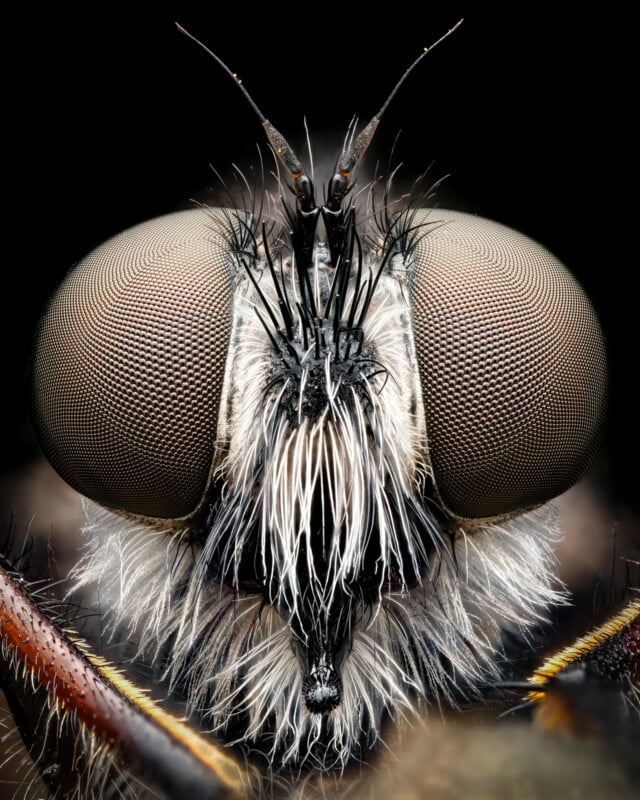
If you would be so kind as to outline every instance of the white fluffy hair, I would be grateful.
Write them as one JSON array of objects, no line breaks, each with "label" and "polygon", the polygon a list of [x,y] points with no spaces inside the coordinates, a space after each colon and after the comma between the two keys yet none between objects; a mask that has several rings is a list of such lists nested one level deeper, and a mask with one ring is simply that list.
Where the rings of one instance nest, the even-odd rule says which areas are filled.
[{"label": "white fluffy hair", "polygon": [[[362,340],[375,346],[359,358],[343,358],[350,372],[340,371],[340,342],[327,322],[322,350],[295,339],[296,358],[278,360],[256,309],[277,303],[272,281],[246,282],[239,295],[218,429],[220,458],[215,468],[222,489],[203,540],[194,539],[187,523],[182,532],[125,518],[87,502],[88,550],[74,573],[76,590],[93,586],[113,638],[133,641],[136,657],[152,663],[206,731],[267,757],[274,770],[341,770],[377,745],[386,718],[403,721],[430,704],[454,704],[500,676],[501,645],[506,630],[525,636],[564,595],[556,579],[552,544],[559,530],[551,505],[509,520],[444,525],[427,487],[431,475],[421,397],[401,275],[382,274],[362,325]],[[348,652],[340,666],[340,702],[323,714],[309,709],[304,692],[305,675],[299,652],[305,636],[329,637],[334,604],[347,609]],[[238,575],[241,558],[250,544],[259,587],[247,591]],[[320,308],[331,287],[324,268],[316,267],[314,292]],[[374,595],[353,590],[374,561]],[[317,413],[303,413],[310,396]],[[315,561],[321,537],[322,569]],[[287,277],[287,264],[281,266],[283,285]],[[314,386],[323,390],[313,399]]]},{"label": "white fluffy hair", "polygon": [[[225,738],[235,719],[247,720],[241,736],[233,735],[242,745],[264,747],[274,764],[328,769],[345,767],[363,746],[371,749],[379,738],[386,715],[402,721],[431,703],[450,703],[465,694],[473,697],[476,687],[498,678],[502,635],[506,629],[525,635],[528,628],[544,619],[549,604],[564,600],[555,578],[551,543],[556,536],[555,513],[549,506],[502,524],[490,525],[472,533],[459,529],[452,554],[432,559],[422,583],[410,591],[382,594],[378,608],[359,613],[354,624],[352,648],[342,668],[343,700],[326,718],[306,710],[302,695],[302,673],[292,646],[288,622],[260,595],[239,593],[216,581],[201,582],[196,551],[178,538],[125,519],[88,503],[88,551],[76,570],[77,588],[93,583],[102,608],[107,608],[112,632],[138,644],[136,655],[161,664],[171,687],[186,686],[188,708],[205,728]],[[325,734],[324,725],[330,737],[320,756],[314,746]],[[176,594],[176,588],[195,584],[198,590]]]}]

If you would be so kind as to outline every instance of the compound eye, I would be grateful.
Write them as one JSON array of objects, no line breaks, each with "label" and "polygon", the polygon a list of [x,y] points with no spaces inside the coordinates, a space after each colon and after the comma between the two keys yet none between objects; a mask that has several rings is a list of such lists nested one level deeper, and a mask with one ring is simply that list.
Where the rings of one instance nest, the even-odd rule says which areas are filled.
[{"label": "compound eye", "polygon": [[55,294],[39,327],[35,350],[32,418],[45,454],[62,477],[78,491],[101,504],[130,514],[176,519],[193,513],[206,491],[213,462],[219,411],[232,323],[233,273],[229,241],[233,213],[220,210],[191,210],[165,216],[134,227],[97,248],[72,270]]},{"label": "compound eye", "polygon": [[461,518],[485,518],[506,515],[542,504],[566,490],[586,472],[598,451],[605,416],[606,394],[606,357],[602,333],[596,316],[582,288],[560,262],[540,245],[510,229],[485,219],[451,211],[427,210],[416,214],[411,225],[427,224],[416,246],[412,290],[415,343],[422,390],[430,457],[437,490],[446,509]]}]

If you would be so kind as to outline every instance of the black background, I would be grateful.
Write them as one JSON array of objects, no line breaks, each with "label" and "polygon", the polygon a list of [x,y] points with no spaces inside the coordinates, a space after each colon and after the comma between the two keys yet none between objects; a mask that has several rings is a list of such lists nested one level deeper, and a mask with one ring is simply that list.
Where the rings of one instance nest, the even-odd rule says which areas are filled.
[{"label": "black background", "polygon": [[382,13],[367,5],[305,4],[293,15],[270,3],[251,11],[246,4],[179,4],[172,10],[87,6],[79,12],[52,10],[4,23],[4,42],[13,45],[5,80],[5,186],[9,212],[4,233],[17,252],[5,259],[5,417],[3,470],[12,470],[37,453],[27,415],[29,353],[34,327],[46,300],[66,271],[90,249],[127,226],[185,205],[213,181],[210,163],[227,175],[231,163],[255,163],[256,144],[267,150],[258,120],[228,75],[173,26],[176,19],[215,51],[239,74],[266,116],[297,146],[302,139],[304,118],[317,144],[332,143],[335,152],[354,113],[364,122],[375,113],[398,78],[419,52],[464,16],[463,26],[426,58],[401,89],[380,126],[374,151],[385,160],[398,131],[402,132],[396,152],[407,176],[417,175],[433,162],[432,176],[450,175],[439,194],[440,205],[460,208],[507,223],[542,242],[573,271],[589,293],[602,320],[610,358],[611,402],[605,457],[610,468],[611,491],[623,502],[637,507],[635,482],[628,463],[636,456],[637,424],[630,383],[637,373],[636,306],[630,283],[633,265],[623,192],[631,166],[631,150],[624,145],[631,97],[625,86],[627,72],[619,37],[626,24],[610,5],[607,19],[587,13],[574,16],[540,4],[518,4],[511,13],[453,2],[420,5],[419,17],[405,4],[387,5]]}]

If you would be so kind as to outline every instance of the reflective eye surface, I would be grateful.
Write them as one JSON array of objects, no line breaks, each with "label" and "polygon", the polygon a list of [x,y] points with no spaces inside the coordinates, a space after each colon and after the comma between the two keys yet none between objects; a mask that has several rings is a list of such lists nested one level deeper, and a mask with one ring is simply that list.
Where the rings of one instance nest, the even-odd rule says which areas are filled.
[{"label": "reflective eye surface", "polygon": [[77,490],[103,505],[143,516],[177,518],[194,512],[206,488],[213,459],[217,423],[232,323],[232,273],[225,231],[229,221],[225,213],[194,210],[161,217],[124,232],[93,251],[68,275],[53,299],[39,327],[34,364],[34,419],[45,453],[58,472]]},{"label": "reflective eye surface", "polygon": [[[68,482],[87,497],[87,549],[71,576],[76,592],[94,586],[96,605],[104,609],[104,639],[128,645],[196,725],[272,770],[278,782],[361,765],[382,741],[389,718],[408,719],[430,707],[453,708],[500,680],[507,643],[531,640],[553,605],[563,601],[553,549],[560,535],[555,508],[535,508],[566,489],[587,470],[598,448],[605,408],[606,363],[600,326],[582,289],[562,265],[542,247],[502,225],[462,213],[418,208],[431,198],[426,176],[398,192],[395,169],[364,184],[357,175],[379,121],[412,67],[407,70],[367,125],[351,125],[321,185],[249,95],[277,164],[271,189],[268,166],[224,180],[218,194],[243,211],[200,208],[160,218],[125,232],[88,255],[61,286],[42,321],[35,354],[34,418],[45,454]],[[215,101],[216,133],[236,119],[221,97]],[[228,157],[215,136],[215,159]],[[242,89],[236,74],[215,58]]]},{"label": "reflective eye surface", "polygon": [[[227,359],[233,358],[234,264],[229,241],[232,222],[228,212],[195,210],[174,214],[137,226],[97,248],[72,271],[53,299],[41,325],[36,349],[34,415],[44,450],[55,468],[77,490],[106,506],[149,517],[179,518],[193,513],[204,497],[213,465]],[[449,513],[462,518],[486,518],[514,513],[541,504],[570,487],[588,469],[599,444],[605,411],[606,356],[598,321],[583,290],[561,263],[540,245],[501,224],[457,212],[425,210],[414,212],[413,225],[424,226],[410,261],[412,322],[431,464],[439,497]]]},{"label": "reflective eye surface", "polygon": [[589,467],[599,446],[604,418],[607,379],[605,348],[598,320],[583,290],[562,264],[543,247],[513,230],[486,219],[440,209],[416,213],[415,224],[430,223],[416,245],[412,293],[415,341],[425,410],[429,450],[437,488],[444,505],[457,516],[471,518],[500,516],[538,505],[568,489]]}]

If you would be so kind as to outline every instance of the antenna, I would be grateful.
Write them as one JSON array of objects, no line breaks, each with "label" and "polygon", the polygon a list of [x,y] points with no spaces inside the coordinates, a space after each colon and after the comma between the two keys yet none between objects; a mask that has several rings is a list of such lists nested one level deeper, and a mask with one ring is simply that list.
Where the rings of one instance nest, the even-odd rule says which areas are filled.
[{"label": "antenna", "polygon": [[338,208],[349,187],[349,178],[354,168],[369,147],[382,116],[409,75],[413,71],[426,55],[458,29],[464,20],[460,18],[458,22],[429,47],[425,47],[422,53],[415,59],[395,85],[380,109],[355,139],[348,149],[344,151],[337,167],[337,171],[331,182],[328,195],[328,205],[331,209],[333,203]]},{"label": "antenna", "polygon": [[[354,168],[369,147],[382,116],[409,75],[429,52],[445,40],[459,28],[463,21],[461,18],[457,23],[420,54],[407,69],[395,85],[379,110],[346,150],[344,150],[337,166],[337,171],[330,183],[327,204],[330,211],[338,211],[342,200],[349,189],[349,179]],[[282,163],[289,171],[294,181],[294,191],[300,202],[303,213],[310,213],[316,210],[312,180],[305,174],[301,163],[284,137],[267,119],[239,78],[219,56],[177,22],[177,29],[193,41],[218,63],[227,74],[231,77],[242,92],[263,126],[269,142]]]},{"label": "antenna", "polygon": [[227,74],[231,77],[242,92],[250,105],[257,115],[265,130],[266,136],[274,151],[291,174],[294,181],[295,192],[301,203],[302,210],[308,212],[313,211],[315,207],[312,182],[305,174],[301,163],[284,137],[267,119],[243,84],[237,73],[234,73],[220,57],[178,23],[175,23],[178,30],[193,41],[218,63]]},{"label": "antenna", "polygon": [[293,190],[298,202],[297,213],[290,213],[292,243],[298,267],[303,269],[311,263],[317,222],[321,209],[327,233],[332,258],[336,264],[344,244],[347,226],[345,209],[341,205],[351,186],[351,176],[356,165],[369,147],[382,116],[409,75],[427,54],[459,28],[464,19],[460,19],[457,23],[417,57],[396,83],[378,112],[355,138],[349,137],[336,166],[336,171],[329,183],[326,204],[320,209],[315,200],[315,191],[312,179],[305,171],[300,161],[282,134],[268,121],[239,78],[220,57],[178,23],[175,24],[178,30],[193,41],[218,63],[237,85],[260,120],[272,149],[293,178]]}]

